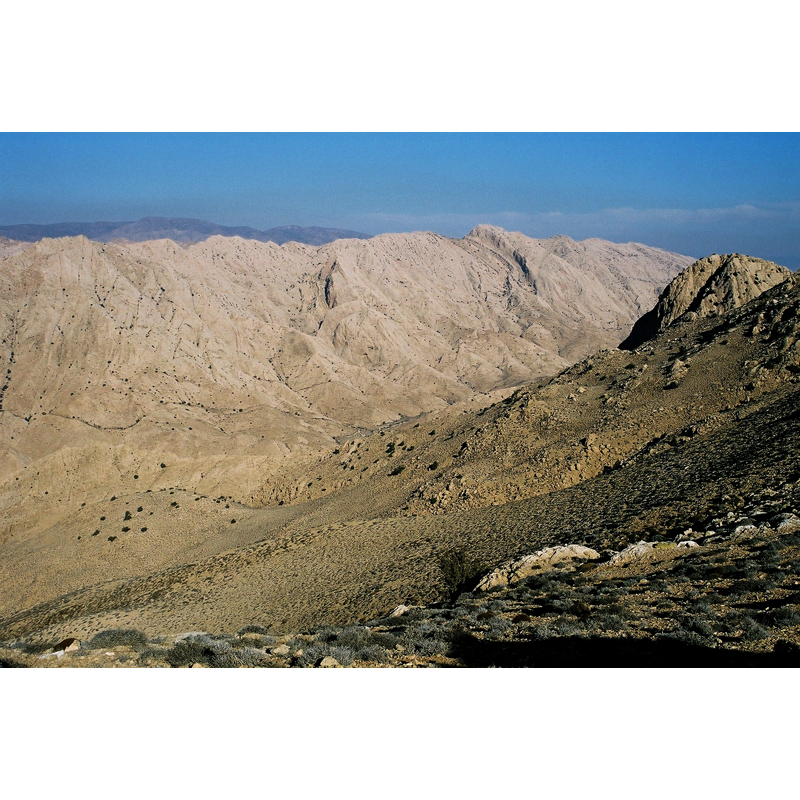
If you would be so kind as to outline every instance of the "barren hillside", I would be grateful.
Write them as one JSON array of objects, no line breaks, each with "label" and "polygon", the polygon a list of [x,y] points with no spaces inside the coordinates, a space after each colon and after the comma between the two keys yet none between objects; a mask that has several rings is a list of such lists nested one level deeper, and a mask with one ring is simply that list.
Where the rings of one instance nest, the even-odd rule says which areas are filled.
[{"label": "barren hillside", "polygon": [[538,241],[492,228],[480,228],[461,241],[430,234],[385,235],[366,240],[341,240],[319,248],[216,237],[184,248],[168,241],[105,245],[82,238],[43,240],[0,261],[0,355],[5,376],[0,393],[0,538],[31,536],[69,517],[76,509],[113,495],[168,487],[247,500],[290,456],[313,453],[367,431],[556,373],[573,359],[616,342],[689,259],[641,246],[557,239]]},{"label": "barren hillside", "polygon": [[[545,547],[574,543],[596,549],[606,559],[636,541],[666,542],[692,527],[712,543],[721,524],[732,533],[747,496],[792,503],[800,469],[797,447],[800,368],[800,282],[790,274],[786,280],[744,304],[724,312],[679,320],[633,353],[607,349],[583,359],[542,385],[522,387],[501,400],[470,411],[468,401],[417,420],[402,421],[367,437],[346,436],[328,455],[307,460],[302,470],[273,473],[256,497],[268,508],[244,507],[225,497],[207,497],[164,487],[153,492],[125,490],[90,504],[34,538],[16,537],[5,542],[2,580],[6,593],[1,636],[88,637],[110,627],[133,627],[152,635],[173,635],[187,630],[235,631],[251,623],[286,632],[380,617],[396,606],[441,603],[453,594],[444,566],[447,554],[459,550],[484,569]],[[176,533],[182,518],[190,522],[191,541]],[[713,549],[715,563],[723,565],[727,548]],[[788,614],[782,635],[797,637]],[[776,602],[757,595],[752,603]]]}]

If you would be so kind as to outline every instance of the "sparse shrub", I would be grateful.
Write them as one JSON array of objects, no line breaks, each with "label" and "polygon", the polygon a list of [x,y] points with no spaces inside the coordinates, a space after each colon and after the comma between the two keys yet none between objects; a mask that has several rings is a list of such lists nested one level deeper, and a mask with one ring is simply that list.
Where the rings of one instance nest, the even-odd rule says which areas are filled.
[{"label": "sparse shrub", "polygon": [[687,618],[682,622],[682,626],[685,630],[692,631],[701,635],[709,637],[714,635],[714,632],[708,621],[699,617]]},{"label": "sparse shrub", "polygon": [[553,633],[549,626],[545,624],[539,625],[534,628],[530,635],[531,640],[536,641],[543,641],[552,638]]},{"label": "sparse shrub", "polygon": [[388,659],[387,649],[376,644],[372,644],[356,650],[354,655],[355,660],[364,661],[372,661],[380,663],[385,663]]},{"label": "sparse shrub", "polygon": [[320,660],[326,656],[331,655],[330,646],[326,643],[313,643],[303,648],[303,652],[297,662],[302,666],[315,666]]},{"label": "sparse shrub", "polygon": [[434,461],[429,464],[429,465],[427,469],[431,471],[438,469],[439,465],[438,461]]},{"label": "sparse shrub", "polygon": [[337,644],[330,648],[330,655],[338,661],[343,666],[348,666],[353,663],[354,657],[353,650],[349,647],[341,646]]},{"label": "sparse shrub", "polygon": [[115,536],[109,536],[108,539],[109,542],[113,542],[116,541],[117,537]]},{"label": "sparse shrub", "polygon": [[239,630],[237,635],[241,636],[248,633],[267,635],[269,634],[269,628],[262,626],[254,624],[248,624]]},{"label": "sparse shrub", "polygon": [[771,626],[794,625],[800,622],[800,615],[793,609],[785,606],[780,608],[768,611],[763,614],[762,619],[764,623]]},{"label": "sparse shrub", "polygon": [[554,628],[557,634],[561,636],[576,636],[582,633],[583,631],[582,627],[569,619],[564,617],[559,617],[554,624]]},{"label": "sparse shrub", "polygon": [[439,555],[439,563],[447,589],[453,594],[460,592],[474,584],[484,571],[481,565],[462,547],[449,550]]},{"label": "sparse shrub", "polygon": [[132,518],[130,510],[126,510],[124,516],[123,521],[128,521]]},{"label": "sparse shrub", "polygon": [[493,637],[501,636],[511,625],[510,621],[501,617],[495,617],[489,621],[488,626],[489,632]]},{"label": "sparse shrub", "polygon": [[436,639],[425,639],[414,644],[418,654],[424,656],[444,655],[448,649],[448,644],[442,640]]},{"label": "sparse shrub", "polygon": [[362,627],[352,626],[344,629],[336,636],[336,644],[347,647],[356,648],[366,643],[370,638],[370,632]]},{"label": "sparse shrub", "polygon": [[745,616],[742,620],[741,626],[743,633],[743,638],[749,641],[761,639],[769,635],[769,631],[750,616]]},{"label": "sparse shrub", "polygon": [[395,476],[400,474],[405,469],[405,465],[401,464],[398,464],[394,469],[390,471],[389,475],[391,476]]},{"label": "sparse shrub", "polygon": [[616,614],[607,614],[603,614],[595,615],[592,621],[594,626],[601,630],[608,630],[617,631],[626,630],[628,626],[624,619],[620,616]]},{"label": "sparse shrub", "polygon": [[86,645],[86,649],[99,649],[128,646],[138,650],[144,648],[148,642],[147,636],[141,631],[134,629],[111,629],[97,633]]},{"label": "sparse shrub", "polygon": [[[257,662],[252,651],[259,654],[259,658],[263,658],[262,654],[252,648],[246,647],[236,650],[225,639],[217,639],[204,635],[197,635],[181,640],[175,646],[164,654],[164,659],[173,667],[189,666],[195,663],[203,663],[216,668],[232,668],[242,666],[247,662],[252,665]],[[241,653],[246,653],[243,660]]]}]

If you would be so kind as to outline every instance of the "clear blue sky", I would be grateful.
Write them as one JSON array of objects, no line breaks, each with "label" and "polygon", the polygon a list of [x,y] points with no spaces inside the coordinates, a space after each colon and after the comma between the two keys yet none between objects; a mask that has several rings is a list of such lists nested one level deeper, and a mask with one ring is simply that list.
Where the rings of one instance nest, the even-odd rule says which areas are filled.
[{"label": "clear blue sky", "polygon": [[800,135],[796,134],[227,134],[0,134],[0,224],[132,220],[145,216],[195,217],[223,224],[266,228],[288,224],[340,227],[367,232],[433,230],[448,236],[463,237],[475,224],[490,223],[538,237],[565,234],[579,239],[595,236],[617,241],[637,241],[699,257],[712,252],[741,252],[772,259],[796,269],[800,264]]}]

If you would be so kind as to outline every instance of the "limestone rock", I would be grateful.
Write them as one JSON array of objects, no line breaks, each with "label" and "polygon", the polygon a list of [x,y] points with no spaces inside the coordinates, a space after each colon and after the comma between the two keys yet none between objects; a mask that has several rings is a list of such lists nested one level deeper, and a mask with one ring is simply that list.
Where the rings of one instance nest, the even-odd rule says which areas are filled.
[{"label": "limestone rock", "polygon": [[323,668],[334,668],[342,666],[334,657],[330,656],[325,656],[320,662],[319,666]]},{"label": "limestone rock", "polygon": [[743,305],[769,289],[791,277],[789,270],[772,262],[738,254],[719,255],[714,254],[693,263],[670,283],[661,295],[655,307],[637,321],[628,337],[619,345],[620,349],[633,350],[673,324],[680,321],[689,321],[702,317],[716,316]]},{"label": "limestone rock", "polygon": [[590,548],[575,544],[549,547],[518,559],[505,562],[484,577],[476,587],[476,591],[486,591],[495,587],[515,583],[537,572],[565,565],[573,561],[597,560],[601,558],[600,554]]},{"label": "limestone rock", "polygon": [[618,553],[610,559],[609,563],[616,565],[623,565],[637,560],[651,553],[656,548],[656,543],[642,541],[630,545]]}]

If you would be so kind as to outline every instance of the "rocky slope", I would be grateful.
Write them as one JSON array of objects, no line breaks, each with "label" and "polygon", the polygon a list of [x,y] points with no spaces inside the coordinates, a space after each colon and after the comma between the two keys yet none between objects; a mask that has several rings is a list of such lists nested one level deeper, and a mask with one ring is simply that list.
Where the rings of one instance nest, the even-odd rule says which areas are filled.
[{"label": "rocky slope", "polygon": [[[426,606],[450,602],[463,580],[540,549],[574,543],[602,555],[596,579],[580,581],[599,596],[604,588],[630,587],[631,605],[617,597],[623,611],[613,611],[609,638],[619,638],[619,659],[663,634],[696,632],[704,641],[679,650],[687,657],[715,648],[775,651],[799,640],[791,569],[796,542],[782,539],[780,514],[796,514],[800,459],[797,448],[800,419],[800,280],[792,276],[753,300],[718,316],[698,317],[668,328],[634,353],[605,350],[580,361],[545,384],[521,388],[500,401],[470,412],[469,403],[389,427],[369,437],[350,437],[326,456],[308,461],[302,473],[273,475],[258,495],[265,508],[243,508],[225,499],[175,492],[125,493],[73,512],[80,525],[61,524],[41,533],[35,549],[21,537],[5,542],[2,580],[7,597],[0,638],[56,643],[69,637],[87,641],[107,628],[136,628],[149,638],[191,631],[231,632],[251,624],[269,629],[301,664],[305,647],[289,635],[369,619],[390,634],[385,616],[399,604]],[[547,637],[536,620],[511,620],[529,610],[552,604],[551,634],[581,639],[550,650],[553,660],[582,649],[581,637],[603,629],[601,602],[579,595],[543,597],[540,586],[528,586],[531,597],[513,597],[505,608],[479,610],[482,598],[464,598],[475,613],[460,651],[427,644],[410,654],[476,664],[498,659],[503,663],[537,663],[521,642]],[[171,537],[167,516],[176,512],[174,505],[198,509],[195,516],[209,520],[185,552],[176,541],[167,557],[157,553]],[[631,573],[627,560],[611,558],[635,543],[668,544],[678,538],[697,542]],[[716,570],[711,588],[724,598],[730,588],[741,594],[734,602],[703,596],[707,570]],[[430,623],[417,615],[402,648],[429,637],[415,628]],[[629,578],[652,581],[657,572],[661,588],[634,592]],[[202,642],[191,653],[214,653],[226,647]],[[324,634],[318,644],[336,643],[337,632]],[[560,577],[552,592],[568,592]],[[492,623],[487,611],[511,624]],[[785,607],[785,617],[767,615]],[[261,641],[262,656],[273,645]]]},{"label": "rocky slope", "polygon": [[41,241],[0,261],[0,410],[0,541],[36,536],[111,496],[172,488],[249,502],[268,476],[298,455],[314,453],[383,425],[450,407],[554,373],[575,358],[614,342],[689,259],[641,246],[556,239],[541,241],[483,226],[461,241],[428,234],[385,235],[366,240],[341,240],[319,248],[216,237],[184,248],[170,241],[106,245],[80,238]]},{"label": "rocky slope", "polygon": [[788,279],[791,274],[789,270],[772,262],[738,254],[719,255],[715,254],[697,261],[673,280],[661,295],[655,307],[637,321],[628,337],[619,345],[621,349],[633,350],[679,320],[718,315],[743,305],[774,286]]}]

